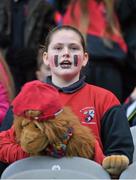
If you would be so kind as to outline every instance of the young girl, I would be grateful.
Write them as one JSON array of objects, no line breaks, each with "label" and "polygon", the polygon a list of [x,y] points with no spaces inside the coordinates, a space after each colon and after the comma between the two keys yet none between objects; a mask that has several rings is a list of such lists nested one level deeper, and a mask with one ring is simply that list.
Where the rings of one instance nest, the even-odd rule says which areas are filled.
[{"label": "young girl", "polygon": [[[86,51],[84,38],[80,32],[76,29],[70,26],[64,26],[60,27],[57,27],[50,32],[45,42],[45,50],[43,54],[43,58],[45,65],[50,66],[51,74],[51,78],[49,77],[46,81],[58,89],[60,94],[60,98],[62,105],[71,107],[73,111],[79,118],[81,122],[84,126],[88,126],[93,132],[98,141],[99,147],[101,149],[102,153],[99,154],[100,159],[99,163],[103,165],[106,170],[113,175],[119,175],[132,161],[134,148],[132,138],[129,127],[127,119],[125,113],[120,104],[117,98],[110,92],[102,88],[87,84],[81,74],[82,67],[86,66],[88,59],[88,55]],[[0,143],[0,151],[3,146]],[[4,132],[1,132],[0,135],[1,137]],[[10,116],[10,121],[12,119]]]},{"label": "young girl", "polygon": [[85,44],[82,34],[76,29],[70,26],[64,26],[56,28],[49,33],[45,42],[45,51],[43,57],[45,64],[50,66],[51,74],[51,80],[49,77],[47,82],[52,84],[58,89],[60,93],[60,97],[62,104],[66,106],[70,106],[79,118],[82,124],[90,127],[93,131],[98,140],[100,146],[103,151],[104,155],[107,156],[102,162],[103,166],[105,161],[109,156],[112,157],[112,155],[124,155],[128,158],[130,163],[132,162],[133,150],[133,144],[131,135],[128,123],[126,118],[125,113],[120,104],[117,98],[110,92],[102,88],[87,84],[81,74],[82,67],[85,67],[88,61],[88,55],[86,51]]}]

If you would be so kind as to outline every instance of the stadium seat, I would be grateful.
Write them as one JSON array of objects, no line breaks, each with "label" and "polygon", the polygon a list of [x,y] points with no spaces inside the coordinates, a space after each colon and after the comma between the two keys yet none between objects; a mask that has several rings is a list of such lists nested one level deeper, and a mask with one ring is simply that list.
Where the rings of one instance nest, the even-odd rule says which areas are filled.
[{"label": "stadium seat", "polygon": [[31,157],[20,160],[17,161],[8,166],[3,173],[1,177],[1,179],[110,179],[110,177],[108,173],[97,163],[93,161],[83,158],[78,157],[66,158],[66,157],[58,159],[52,157],[44,156],[38,156],[34,157]]},{"label": "stadium seat", "polygon": [[134,126],[130,128],[132,135],[134,144],[134,148],[133,161],[134,163],[136,160],[136,126]]},{"label": "stadium seat", "polygon": [[127,179],[131,180],[129,179],[136,179],[136,171],[135,173],[136,169],[136,161],[134,162],[124,171],[122,173],[119,179],[122,180]]}]

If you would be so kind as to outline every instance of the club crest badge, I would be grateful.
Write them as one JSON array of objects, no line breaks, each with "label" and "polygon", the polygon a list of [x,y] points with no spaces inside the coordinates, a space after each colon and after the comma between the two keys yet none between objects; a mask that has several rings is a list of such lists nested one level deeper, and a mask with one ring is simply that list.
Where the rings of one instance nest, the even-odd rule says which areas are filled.
[{"label": "club crest badge", "polygon": [[86,107],[80,110],[81,114],[82,113],[84,120],[86,123],[90,123],[94,117],[95,116],[95,112],[94,107]]}]

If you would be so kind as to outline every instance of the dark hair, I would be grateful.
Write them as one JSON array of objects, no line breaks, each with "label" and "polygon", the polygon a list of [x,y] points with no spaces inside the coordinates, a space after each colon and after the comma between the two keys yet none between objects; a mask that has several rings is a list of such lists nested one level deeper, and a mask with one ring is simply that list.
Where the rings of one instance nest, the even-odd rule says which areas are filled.
[{"label": "dark hair", "polygon": [[44,50],[47,52],[49,44],[50,44],[51,39],[55,32],[60,31],[64,29],[65,30],[71,30],[75,32],[77,34],[78,34],[81,40],[81,42],[84,52],[86,51],[86,46],[85,41],[83,36],[79,30],[72,26],[66,25],[62,25],[64,26],[58,26],[54,28],[50,31],[46,37],[44,46]]}]

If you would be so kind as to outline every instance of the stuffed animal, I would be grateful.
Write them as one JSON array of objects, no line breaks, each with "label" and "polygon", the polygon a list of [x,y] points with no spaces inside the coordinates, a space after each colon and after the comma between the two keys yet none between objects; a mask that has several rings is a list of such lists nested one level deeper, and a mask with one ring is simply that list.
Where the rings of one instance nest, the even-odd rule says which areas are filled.
[{"label": "stuffed animal", "polygon": [[[64,108],[62,112],[58,114],[55,118],[52,118],[48,120],[40,122],[36,119],[39,115],[41,112],[39,111],[29,110],[25,112],[25,117],[26,118],[22,117],[15,116],[15,120],[14,123],[17,140],[20,144],[25,152],[29,153],[31,155],[46,155],[44,154],[51,155],[56,157],[69,156],[78,156],[90,159],[93,159],[94,153],[94,137],[91,133],[89,129],[86,127],[81,125],[77,117],[73,114],[71,110],[67,108]],[[35,120],[29,120],[33,118]]]},{"label": "stuffed animal", "polygon": [[97,141],[95,137],[89,128],[82,125],[79,120],[77,116],[73,113],[71,109],[67,107],[62,107],[58,91],[53,87],[45,83],[38,81],[31,81],[33,82],[26,83],[19,94],[14,100],[12,104],[13,105],[14,119],[14,125],[16,137],[17,142],[19,143],[24,151],[30,154],[30,156],[37,155],[49,155],[57,157],[68,156],[77,156],[95,160],[96,154],[97,152],[99,161],[102,165],[105,170],[115,177],[118,177],[123,170],[128,166],[129,162],[128,158],[124,155],[113,155],[105,157],[103,155],[102,162],[99,158],[102,152],[101,148],[97,148]]}]

